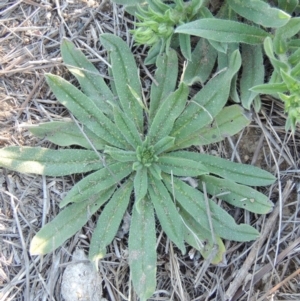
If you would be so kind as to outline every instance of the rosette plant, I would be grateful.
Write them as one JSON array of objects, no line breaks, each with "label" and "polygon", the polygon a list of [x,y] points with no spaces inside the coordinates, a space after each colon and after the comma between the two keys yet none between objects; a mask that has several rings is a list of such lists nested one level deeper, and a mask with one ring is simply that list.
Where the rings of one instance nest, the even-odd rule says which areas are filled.
[{"label": "rosette plant", "polygon": [[[127,207],[132,213],[129,235],[129,263],[133,285],[141,300],[149,299],[156,289],[156,219],[172,243],[184,254],[187,243],[199,250],[204,257],[216,264],[223,261],[225,249],[222,239],[241,241],[255,240],[260,233],[248,224],[239,224],[208,195],[217,196],[230,204],[264,215],[272,210],[272,203],[266,196],[249,186],[262,186],[272,184],[275,178],[269,173],[256,167],[233,163],[221,158],[190,150],[190,146],[198,146],[220,141],[226,136],[237,132],[249,123],[249,118],[245,116],[242,108],[236,105],[224,108],[230,89],[230,81],[240,67],[241,59],[238,51],[233,52],[227,68],[215,76],[197,93],[189,99],[189,89],[181,80],[177,86],[178,69],[177,54],[171,50],[168,57],[164,54],[159,56],[154,77],[158,84],[152,83],[149,100],[143,96],[138,69],[131,52],[125,42],[113,35],[103,34],[100,41],[110,54],[112,80],[109,87],[97,70],[71,42],[64,40],[61,47],[63,59],[70,71],[79,81],[82,91],[59,76],[47,74],[46,79],[58,101],[72,113],[73,118],[70,122],[55,121],[28,128],[39,137],[44,137],[56,144],[70,148],[55,150],[37,147],[6,147],[0,151],[0,166],[24,173],[33,173],[52,176],[60,176],[78,173],[89,173],[73,187],[59,205],[63,210],[33,237],[30,248],[31,254],[44,254],[52,251],[61,245],[87,222],[91,215],[102,209],[90,243],[89,258],[96,263],[105,256],[107,246],[114,239]],[[198,187],[188,184],[191,179],[199,183]],[[69,147],[77,144],[76,148]]]}]

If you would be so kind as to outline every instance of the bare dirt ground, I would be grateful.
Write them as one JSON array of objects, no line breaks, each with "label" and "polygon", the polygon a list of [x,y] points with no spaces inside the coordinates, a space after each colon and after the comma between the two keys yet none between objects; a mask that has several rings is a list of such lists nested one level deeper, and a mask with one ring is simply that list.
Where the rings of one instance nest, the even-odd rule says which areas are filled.
[{"label": "bare dirt ground", "polygon": [[[235,300],[300,300],[300,214],[299,157],[300,135],[299,128],[294,136],[284,130],[285,117],[282,104],[270,98],[264,98],[262,111],[259,115],[254,113],[252,124],[238,135],[223,142],[210,146],[205,150],[235,161],[257,165],[274,173],[278,180],[273,186],[262,190],[275,203],[274,212],[265,216],[258,216],[224,205],[237,221],[251,224],[261,232],[261,236],[256,242],[242,243],[227,241],[226,266],[215,266],[207,264],[199,254],[190,248],[188,254],[183,255],[166,239],[158,225],[157,232],[158,241],[157,290],[151,300],[173,300],[184,301],[225,300],[228,296]],[[59,47],[63,37],[67,37],[74,42],[101,71],[107,69],[102,58],[106,56],[99,42],[99,35],[104,32],[113,33],[123,38],[132,48],[135,54],[142,58],[146,49],[134,47],[128,29],[132,27],[132,22],[119,7],[100,0],[1,0],[0,5],[0,147],[11,145],[40,145],[55,148],[51,143],[33,137],[22,125],[68,118],[68,112],[53,97],[43,77],[46,72],[58,74],[75,82],[62,63]],[[79,249],[87,253],[96,218],[91,219],[83,229],[53,253],[45,256],[29,256],[29,245],[34,234],[46,223],[59,213],[57,205],[76,180],[72,177],[55,178],[21,174],[0,168],[0,301],[19,300],[64,300],[61,291],[63,273],[70,264],[74,250]],[[128,212],[118,235],[108,249],[107,256],[99,263],[100,291],[108,301],[138,300],[130,283],[127,250]],[[150,79],[145,75],[145,84]]]}]

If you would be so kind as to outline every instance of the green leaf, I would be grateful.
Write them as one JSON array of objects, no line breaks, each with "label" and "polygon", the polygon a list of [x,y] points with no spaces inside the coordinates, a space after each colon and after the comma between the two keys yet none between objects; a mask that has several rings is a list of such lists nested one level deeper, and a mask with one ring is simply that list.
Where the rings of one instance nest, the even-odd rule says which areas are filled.
[{"label": "green leaf", "polygon": [[263,56],[262,52],[261,45],[252,45],[242,44],[242,63],[243,69],[240,81],[241,96],[241,100],[243,107],[249,110],[253,101],[257,94],[258,93],[248,90],[252,87],[256,85],[263,84],[264,80],[264,70],[265,70],[263,62]]},{"label": "green leaf", "polygon": [[274,40],[273,42],[275,51],[278,55],[283,54],[288,51],[287,50],[288,46],[287,39],[291,38],[297,34],[300,30],[300,20],[299,16],[298,18],[294,17],[296,18],[291,18],[287,24],[282,27],[277,29],[275,33]]},{"label": "green leaf", "polygon": [[123,136],[126,140],[133,148],[134,149],[142,143],[141,137],[139,132],[138,131],[134,122],[128,117],[126,113],[122,112],[119,108],[115,107],[114,106],[114,111],[113,109],[115,123],[119,130],[119,131]]},{"label": "green leaf", "polygon": [[98,136],[109,144],[118,147],[122,147],[126,146],[126,141],[122,140],[123,139],[120,135],[118,130],[111,120],[105,116],[89,98],[74,86],[65,80],[60,77],[50,74],[46,74],[46,80],[51,89],[57,98],[57,100],[70,110],[78,120]]},{"label": "green leaf", "polygon": [[156,214],[158,218],[163,229],[167,235],[176,245],[182,252],[184,255],[185,249],[183,231],[183,225],[180,217],[173,201],[169,193],[166,188],[161,181],[153,177],[150,177],[149,185],[148,189],[150,197],[155,209]]},{"label": "green leaf", "polygon": [[179,35],[180,49],[184,57],[189,61],[191,61],[191,46],[190,35],[180,34]]},{"label": "green leaf", "polygon": [[229,180],[242,184],[250,186],[265,186],[273,184],[276,179],[272,174],[255,166],[243,164],[232,162],[222,158],[205,154],[193,152],[182,151],[171,153],[175,156],[182,157],[199,162],[206,166],[209,172]]},{"label": "green leaf", "polygon": [[82,89],[83,93],[92,100],[97,107],[104,113],[112,117],[112,110],[107,101],[114,101],[114,96],[97,69],[94,66],[85,56],[79,49],[76,49],[75,45],[71,42],[65,39],[61,43],[61,52],[63,60],[66,63],[69,70],[78,80]]},{"label": "green leaf", "polygon": [[131,91],[132,88],[136,92],[140,99],[142,100],[141,87],[138,70],[135,63],[134,58],[129,48],[125,42],[120,38],[112,34],[101,34],[100,40],[102,44],[110,53],[111,62],[113,75],[118,96],[123,109],[135,123],[139,132],[143,133],[143,112],[142,108]]},{"label": "green leaf", "polygon": [[299,3],[299,0],[278,0],[278,7],[283,10],[290,14],[293,13]]},{"label": "green leaf", "polygon": [[155,163],[153,163],[148,169],[152,176],[158,180],[161,180],[162,179],[161,174],[161,169],[159,165]]},{"label": "green leaf", "polygon": [[[219,264],[225,262],[225,254],[226,250],[224,245],[220,237],[215,235],[215,243],[212,237],[212,233],[201,226],[201,224],[196,221],[182,206],[178,205],[180,209],[180,214],[183,220],[185,227],[185,241],[190,245],[200,252],[202,256],[206,259],[211,259],[211,264]],[[213,252],[217,253],[214,256]],[[217,243],[217,245],[214,244]]]},{"label": "green leaf", "polygon": [[174,149],[179,149],[188,147],[192,145],[191,142],[194,138],[198,138],[198,131],[213,121],[214,117],[222,110],[228,99],[230,88],[231,79],[238,70],[241,63],[241,58],[237,49],[231,56],[228,69],[213,78],[193,97],[180,117],[176,121],[170,136],[176,137]]},{"label": "green leaf", "polygon": [[153,83],[151,87],[150,98],[150,119],[153,120],[160,105],[170,93],[174,91],[176,85],[178,73],[178,61],[176,51],[169,49],[169,55],[165,54],[158,56],[156,64],[157,67],[154,78],[158,84]]},{"label": "green leaf", "polygon": [[181,83],[176,91],[170,94],[163,102],[160,106],[154,118],[149,130],[148,135],[153,143],[157,142],[169,134],[173,127],[173,125],[176,119],[182,112],[186,104],[189,91],[188,87],[183,83]]},{"label": "green leaf", "polygon": [[68,175],[76,173],[83,173],[101,168],[103,165],[98,156],[94,151],[74,149],[69,149],[53,150],[45,148],[35,147],[27,147],[9,146],[0,150],[0,166],[23,173],[31,173],[52,176],[59,176]]},{"label": "green leaf", "polygon": [[287,73],[282,70],[281,71],[281,75],[283,80],[287,87],[291,94],[292,93],[299,93],[300,83],[297,79],[291,76]]},{"label": "green leaf", "polygon": [[299,48],[291,54],[288,58],[288,63],[292,65],[294,65],[298,64],[298,63],[300,60],[300,48]]},{"label": "green leaf", "polygon": [[214,232],[221,237],[236,241],[248,241],[257,239],[259,233],[255,229],[248,225],[244,224],[237,225],[232,217],[224,210],[212,201],[208,199],[210,216],[208,218],[208,208],[207,208],[204,196],[201,192],[193,188],[176,177],[172,178],[163,173],[164,182],[170,193],[174,193],[174,197],[189,214],[208,231],[211,231],[209,222],[209,218],[211,219]]},{"label": "green leaf", "polygon": [[[78,145],[88,149],[92,148],[89,142],[90,141],[94,147],[98,150],[104,149],[105,142],[95,134],[86,127],[82,127],[83,132],[86,134],[87,138],[82,134],[81,130],[78,127],[75,122],[69,121],[54,121],[52,122],[40,123],[37,125],[25,126],[31,133],[40,138],[45,138],[50,141],[60,146]],[[87,137],[90,140],[88,142]]]},{"label": "green leaf", "polygon": [[273,208],[273,204],[264,194],[260,193],[256,190],[249,187],[243,185],[237,184],[231,180],[218,178],[213,176],[204,175],[199,177],[201,181],[205,182],[207,191],[210,195],[215,196],[237,207],[239,207],[255,213],[262,214],[266,214],[271,212]]},{"label": "green leaf", "polygon": [[116,184],[124,178],[128,176],[132,171],[132,163],[118,162],[105,167],[87,176],[76,184],[69,192],[60,204],[60,208],[64,206],[71,202],[80,202],[87,199],[91,196],[100,192]]},{"label": "green leaf", "polygon": [[126,181],[128,182],[122,184],[122,185],[114,194],[109,202],[105,207],[100,216],[98,220],[96,228],[94,230],[93,235],[91,241],[89,252],[89,256],[90,260],[96,262],[100,259],[104,257],[106,253],[106,246],[110,244],[115,236],[118,230],[123,217],[126,210],[128,206],[131,194],[133,187],[131,180]]},{"label": "green leaf", "polygon": [[175,32],[193,35],[220,42],[229,43],[238,43],[257,44],[261,44],[268,35],[269,34],[260,28],[237,22],[229,20],[224,20],[213,18],[208,18],[206,19],[202,19],[181,25],[176,28]]},{"label": "green leaf", "polygon": [[147,198],[142,200],[140,206],[140,211],[138,212],[135,207],[133,207],[129,235],[129,257],[130,273],[133,284],[133,286],[141,301],[145,301],[152,296],[155,290],[156,286],[156,233],[154,213],[153,207],[150,200]]},{"label": "green leaf", "polygon": [[132,162],[136,161],[137,157],[136,156],[136,152],[134,151],[127,151],[112,147],[108,146],[106,146],[104,152],[108,154],[114,159],[121,162]]},{"label": "green leaf", "polygon": [[281,92],[287,92],[288,90],[288,89],[287,85],[284,82],[280,83],[271,83],[259,85],[253,87],[249,90],[263,94],[269,94]]},{"label": "green leaf", "polygon": [[60,246],[69,238],[82,228],[94,213],[110,198],[116,188],[114,187],[103,191],[92,198],[84,202],[72,204],[59,213],[52,221],[44,226],[34,237],[31,242],[30,247],[30,255],[41,255],[49,253],[53,251]]},{"label": "green leaf", "polygon": [[257,0],[227,0],[227,1],[234,11],[243,17],[257,24],[261,25],[265,27],[280,27],[286,24],[289,20],[291,18],[290,15],[283,11],[272,7],[268,4],[263,1]]},{"label": "green leaf", "polygon": [[225,137],[229,137],[235,135],[248,125],[249,125],[251,121],[251,117],[249,117],[245,111],[241,106],[237,105],[232,105],[227,107],[226,107],[219,113],[211,124],[203,128],[198,132],[196,137],[190,140],[189,143],[195,145],[206,145],[224,140]]},{"label": "green leaf", "polygon": [[135,201],[135,205],[138,211],[140,211],[140,207],[141,205],[140,203],[142,199],[146,196],[148,188],[148,173],[147,168],[144,167],[136,171],[136,173],[134,177],[134,185]]},{"label": "green leaf", "polygon": [[161,52],[162,48],[164,47],[162,41],[159,41],[150,48],[144,62],[145,65],[155,64],[156,60],[157,62],[158,57]]},{"label": "green leaf", "polygon": [[175,138],[168,136],[167,136],[163,138],[156,143],[153,148],[154,148],[155,155],[158,155],[164,152],[169,149],[174,145],[175,139]]},{"label": "green leaf", "polygon": [[183,80],[187,85],[191,85],[199,80],[202,85],[207,80],[211,73],[215,63],[217,55],[217,53],[214,48],[210,45],[206,39],[201,38],[197,44],[191,56],[191,60],[188,64],[184,74],[184,78]]},{"label": "green leaf", "polygon": [[167,154],[160,156],[159,159],[158,163],[162,171],[171,174],[178,176],[195,176],[199,175],[208,174],[208,171],[204,165],[199,162],[181,157],[181,158],[177,156],[173,156],[173,153],[167,153]]}]

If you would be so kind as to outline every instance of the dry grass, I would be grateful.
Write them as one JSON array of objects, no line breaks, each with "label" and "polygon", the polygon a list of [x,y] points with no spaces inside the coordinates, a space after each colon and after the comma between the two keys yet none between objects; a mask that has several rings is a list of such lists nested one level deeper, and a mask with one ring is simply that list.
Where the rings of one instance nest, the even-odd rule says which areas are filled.
[{"label": "dry grass", "polygon": [[[234,300],[300,300],[300,261],[299,257],[300,235],[299,155],[300,135],[299,129],[293,137],[284,131],[285,118],[281,104],[271,99],[265,98],[262,113],[254,116],[254,123],[240,134],[213,146],[206,151],[216,152],[229,159],[258,165],[274,173],[279,180],[271,188],[262,190],[277,204],[272,214],[265,216],[257,216],[248,212],[227,207],[237,221],[251,224],[263,233],[258,241],[249,243],[226,242],[227,252],[227,265],[223,267],[209,265],[191,248],[189,254],[183,255],[167,240],[159,227],[157,228],[158,242],[157,290],[152,300],[225,300],[230,297]],[[55,147],[46,141],[41,141],[31,136],[21,125],[68,118],[68,113],[53,97],[44,80],[44,72],[52,72],[73,80],[62,63],[59,48],[62,37],[69,37],[102,71],[107,68],[101,57],[105,57],[98,38],[101,33],[110,32],[122,37],[132,47],[132,42],[127,29],[132,25],[121,10],[107,2],[91,0],[25,0],[15,1],[3,0],[0,4],[0,146],[11,145],[39,145]],[[76,180],[71,177],[56,178],[25,175],[0,168],[0,300],[62,300],[61,291],[62,274],[76,248],[87,251],[96,219],[91,219],[83,229],[52,254],[44,256],[30,256],[28,251],[30,241],[36,232],[59,212],[57,205]],[[126,217],[123,227],[109,248],[105,259],[101,261],[99,271],[102,278],[103,296],[108,300],[137,300],[130,283],[128,263]],[[136,55],[143,56],[143,49],[134,49]]]}]

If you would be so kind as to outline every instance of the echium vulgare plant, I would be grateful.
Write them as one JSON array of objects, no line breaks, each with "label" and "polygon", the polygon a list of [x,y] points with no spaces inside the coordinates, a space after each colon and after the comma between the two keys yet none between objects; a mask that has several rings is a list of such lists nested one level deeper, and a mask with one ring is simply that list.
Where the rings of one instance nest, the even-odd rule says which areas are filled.
[{"label": "echium vulgare plant", "polygon": [[[268,83],[254,86],[250,89],[255,92],[259,92],[265,94],[270,94],[284,102],[285,112],[288,114],[285,129],[287,130],[291,129],[294,134],[296,128],[296,124],[300,122],[300,64],[299,60],[300,56],[300,41],[299,37],[300,25],[300,17],[294,17],[289,20],[289,22],[276,30],[273,38],[267,37],[264,42],[264,50],[274,68]],[[293,10],[297,8],[294,2],[294,4]]]},{"label": "echium vulgare plant", "polygon": [[[97,70],[71,42],[64,40],[61,47],[63,59],[71,72],[79,81],[82,91],[57,75],[47,74],[46,79],[58,101],[72,113],[72,122],[55,121],[29,127],[30,131],[39,137],[43,137],[60,146],[78,145],[74,148],[54,150],[38,147],[20,147],[10,146],[0,150],[0,166],[20,172],[56,176],[90,172],[71,189],[59,205],[63,210],[39,231],[32,240],[30,248],[31,255],[48,253],[60,246],[86,223],[93,214],[103,207],[91,239],[89,258],[96,263],[106,255],[106,248],[114,238],[127,208],[131,208],[132,214],[129,235],[129,261],[133,285],[141,300],[149,299],[156,289],[156,217],[169,239],[184,253],[186,249],[185,242],[199,250],[204,257],[214,264],[224,261],[225,247],[221,239],[240,241],[254,240],[260,235],[256,229],[246,224],[236,224],[233,218],[207,195],[215,196],[233,205],[260,214],[269,213],[273,204],[265,195],[248,186],[265,186],[274,182],[274,177],[269,173],[256,167],[236,163],[206,154],[187,150],[191,146],[200,146],[220,141],[225,137],[236,133],[249,123],[249,119],[237,104],[224,108],[229,93],[231,80],[241,65],[241,58],[238,50],[232,53],[228,67],[214,77],[197,93],[189,100],[189,88],[181,80],[176,90],[178,67],[176,51],[170,50],[168,57],[164,54],[159,56],[154,77],[158,84],[152,83],[149,101],[143,96],[137,67],[133,56],[125,42],[113,35],[103,34],[100,42],[109,52],[113,80],[110,89]],[[198,187],[189,182],[199,182]]]}]

